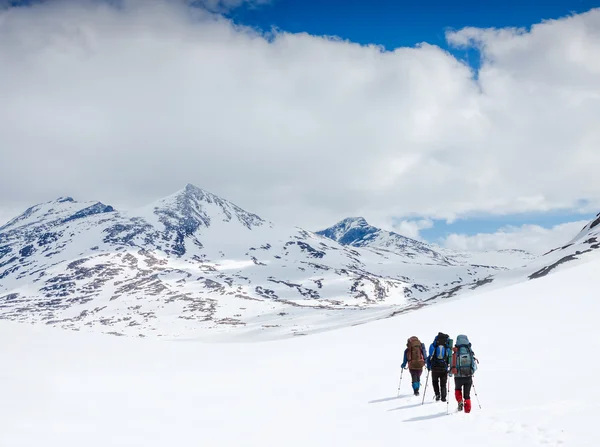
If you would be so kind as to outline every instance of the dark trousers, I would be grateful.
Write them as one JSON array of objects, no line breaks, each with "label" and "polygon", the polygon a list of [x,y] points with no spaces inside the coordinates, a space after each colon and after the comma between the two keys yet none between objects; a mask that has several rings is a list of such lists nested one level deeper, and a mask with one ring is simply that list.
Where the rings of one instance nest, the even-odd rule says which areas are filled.
[{"label": "dark trousers", "polygon": [[472,377],[455,377],[455,391],[462,391],[462,395],[465,400],[470,400],[470,392],[472,385],[473,381]]},{"label": "dark trousers", "polygon": [[432,370],[432,383],[435,395],[441,395],[442,398],[446,398],[447,394],[447,386],[448,372],[437,372]]},{"label": "dark trousers", "polygon": [[411,379],[412,382],[420,382],[420,378],[422,374],[422,369],[410,369]]}]

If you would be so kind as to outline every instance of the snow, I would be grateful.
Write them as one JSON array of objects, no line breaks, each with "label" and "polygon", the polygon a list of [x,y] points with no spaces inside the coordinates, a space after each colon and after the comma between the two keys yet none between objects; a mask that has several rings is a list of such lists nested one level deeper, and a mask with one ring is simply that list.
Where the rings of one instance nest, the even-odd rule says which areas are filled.
[{"label": "snow", "polygon": [[[597,367],[591,344],[597,337],[597,317],[600,305],[597,299],[599,259],[588,256],[586,262],[568,263],[545,277],[438,303],[413,312],[356,326],[289,339],[260,342],[249,333],[243,341],[227,342],[216,336],[213,343],[190,339],[181,341],[117,337],[0,321],[0,381],[4,384],[0,409],[0,445],[14,447],[38,445],[67,447],[72,446],[186,446],[360,446],[439,445],[463,433],[467,445],[502,446],[570,445],[581,447],[598,445],[594,421],[600,395],[600,388],[595,387]],[[404,374],[400,397],[396,397],[405,340],[415,334],[428,345],[440,330],[454,337],[461,333],[468,334],[480,363],[474,382],[483,409],[479,409],[474,394],[472,414],[456,413],[452,392],[448,416],[446,404],[433,402],[430,383],[423,406],[420,398],[410,396],[408,374]]]}]

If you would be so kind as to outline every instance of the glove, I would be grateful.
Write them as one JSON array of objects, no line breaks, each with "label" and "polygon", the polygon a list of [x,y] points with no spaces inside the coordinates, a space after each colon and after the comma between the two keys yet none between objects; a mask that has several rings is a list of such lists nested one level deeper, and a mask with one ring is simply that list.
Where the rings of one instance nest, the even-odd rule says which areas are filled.
[{"label": "glove", "polygon": [[402,369],[406,369],[406,364],[402,364],[401,367]]}]

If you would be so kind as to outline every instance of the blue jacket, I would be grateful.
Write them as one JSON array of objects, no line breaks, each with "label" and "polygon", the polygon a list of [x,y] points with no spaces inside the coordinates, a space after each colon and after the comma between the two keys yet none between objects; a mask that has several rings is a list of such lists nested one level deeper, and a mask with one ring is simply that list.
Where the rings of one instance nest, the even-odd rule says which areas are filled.
[{"label": "blue jacket", "polygon": [[431,370],[431,359],[435,351],[436,346],[436,342],[434,339],[434,342],[430,345],[429,350],[429,354],[427,358],[427,369],[430,370]]},{"label": "blue jacket", "polygon": [[[408,362],[407,356],[408,350],[408,348],[406,348],[404,352],[403,363],[402,362],[401,368],[405,368]],[[423,343],[421,343],[421,347],[423,356],[427,364],[428,358],[426,351],[425,344]]]}]

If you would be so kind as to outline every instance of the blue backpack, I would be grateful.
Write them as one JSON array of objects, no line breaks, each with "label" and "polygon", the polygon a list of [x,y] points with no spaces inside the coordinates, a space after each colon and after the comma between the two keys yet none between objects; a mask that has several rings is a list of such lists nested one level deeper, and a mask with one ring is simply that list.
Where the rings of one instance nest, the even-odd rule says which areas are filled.
[{"label": "blue backpack", "polygon": [[454,374],[459,377],[469,377],[473,375],[477,369],[476,358],[475,360],[474,354],[471,348],[471,344],[466,335],[458,335],[456,342],[457,351],[455,353],[455,357],[453,367]]},{"label": "blue backpack", "polygon": [[436,337],[434,341],[435,349],[432,355],[430,360],[431,364],[431,370],[435,372],[440,372],[442,373],[448,371],[448,359],[450,350],[449,347],[449,336],[440,332]]}]

